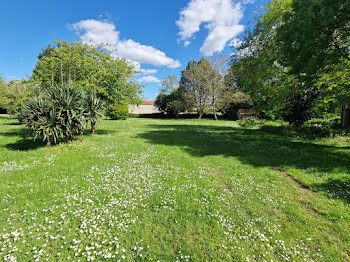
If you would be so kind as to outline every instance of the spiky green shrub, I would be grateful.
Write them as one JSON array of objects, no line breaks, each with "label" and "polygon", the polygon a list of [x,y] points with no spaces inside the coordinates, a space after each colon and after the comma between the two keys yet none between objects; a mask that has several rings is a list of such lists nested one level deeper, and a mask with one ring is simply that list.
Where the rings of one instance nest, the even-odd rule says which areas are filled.
[{"label": "spiky green shrub", "polygon": [[108,110],[108,114],[111,119],[116,120],[123,120],[127,119],[129,115],[128,111],[128,107],[122,104],[113,104],[109,106]]},{"label": "spiky green shrub", "polygon": [[85,94],[79,88],[66,86],[62,87],[56,86],[47,90],[40,96],[30,99],[24,106],[20,115],[21,120],[29,129],[33,131],[34,139],[41,135],[48,145],[56,143],[66,140],[72,140],[74,135],[78,133],[82,134],[89,119],[87,115]]},{"label": "spiky green shrub", "polygon": [[102,118],[104,116],[105,106],[105,101],[99,98],[96,98],[96,95],[92,94],[93,95],[88,95],[86,96],[85,105],[86,105],[85,109],[85,113],[86,119],[91,125],[91,134],[95,133],[96,124],[98,120]]}]

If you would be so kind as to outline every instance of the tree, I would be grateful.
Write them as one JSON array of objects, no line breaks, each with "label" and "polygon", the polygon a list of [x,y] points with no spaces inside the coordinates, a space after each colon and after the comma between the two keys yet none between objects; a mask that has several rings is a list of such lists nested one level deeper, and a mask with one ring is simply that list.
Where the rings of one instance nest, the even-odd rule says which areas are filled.
[{"label": "tree", "polygon": [[[307,41],[304,37],[310,37],[313,33],[311,29],[314,25],[320,28],[324,27],[318,23],[320,19],[315,9],[313,15],[304,8],[296,8],[296,1],[303,7],[313,5],[321,0],[310,1],[272,0],[266,7],[265,11],[258,19],[255,27],[247,33],[246,40],[234,57],[231,72],[234,76],[237,85],[251,96],[257,109],[273,117],[282,118],[294,125],[300,125],[310,118],[315,115],[315,105],[325,86],[316,85],[319,76],[318,69],[323,67],[321,62],[313,58],[316,56],[310,55],[312,46],[323,48],[325,46],[317,44],[308,46],[308,52],[301,45],[307,45]],[[310,30],[305,35],[297,33],[297,27],[286,30],[288,23],[300,24],[301,30]],[[294,22],[289,18],[299,12],[298,17]],[[307,55],[313,56],[306,64]],[[322,49],[320,52],[329,52]],[[330,59],[326,64],[331,63]],[[327,9],[327,5],[322,7]]]},{"label": "tree", "polygon": [[99,98],[97,98],[95,94],[90,94],[92,95],[86,95],[85,106],[85,113],[86,121],[91,123],[91,134],[95,134],[97,121],[101,119],[104,115],[105,103],[106,102]]},{"label": "tree", "polygon": [[228,58],[227,58],[222,55],[214,55],[208,59],[213,70],[209,70],[209,94],[211,102],[211,108],[213,112],[215,119],[218,120],[217,115],[217,111],[225,111],[230,105],[232,98],[234,94],[235,90],[225,85],[228,83],[227,80],[229,62]]},{"label": "tree", "polygon": [[340,111],[341,115],[341,122],[343,127],[350,127],[350,64],[350,60],[343,58],[339,63],[332,65],[328,66],[326,72],[320,75],[318,79],[317,85],[322,87],[326,86],[326,88],[322,88],[322,92],[320,95],[321,104],[324,106],[333,107],[333,111],[337,108],[342,109],[338,111]]},{"label": "tree", "polygon": [[162,80],[161,84],[162,88],[161,87],[160,93],[167,94],[169,94],[175,91],[179,86],[179,81],[176,75],[168,75],[167,77]]},{"label": "tree", "polygon": [[6,86],[6,82],[4,80],[1,76],[0,74],[0,113],[6,113],[7,111],[6,107],[6,103],[4,95],[5,90]]},{"label": "tree", "polygon": [[291,7],[293,8],[285,13],[283,19],[283,24],[278,28],[276,37],[280,45],[279,52],[280,62],[291,68],[291,72],[297,74],[303,74],[307,77],[316,79],[314,74],[321,70],[327,65],[338,63],[340,58],[345,58],[349,59],[349,42],[350,2],[342,0],[315,0],[311,1],[297,0],[293,0]]},{"label": "tree", "polygon": [[210,91],[209,89],[212,83],[211,77],[214,75],[214,71],[211,66],[209,61],[205,58],[202,58],[198,63],[194,60],[189,61],[188,65],[182,72],[180,83],[181,88],[183,88],[185,95],[189,102],[197,111],[199,115],[200,120],[203,116],[204,112],[209,108],[211,102],[210,99]]},{"label": "tree", "polygon": [[108,104],[119,103],[139,103],[139,98],[138,96],[141,92],[141,87],[134,81],[134,75],[136,72],[133,66],[124,59],[114,57],[109,50],[101,46],[94,46],[78,42],[55,41],[52,45],[48,45],[38,56],[39,60],[36,65],[33,71],[32,78],[41,88],[46,89],[54,85],[58,85],[63,86],[67,84],[69,86],[74,85],[79,86],[90,93],[96,92],[96,97],[106,100]]},{"label": "tree", "polygon": [[159,109],[161,111],[166,113],[170,115],[175,115],[177,119],[182,111],[183,113],[188,107],[188,105],[185,97],[183,88],[179,86],[179,81],[175,75],[169,75],[161,82],[162,86],[161,91],[158,95],[156,99],[155,104]]},{"label": "tree", "polygon": [[[344,60],[350,60],[349,46],[350,42],[350,2],[342,0],[317,0],[311,1],[297,0],[293,0],[292,5],[292,11],[285,13],[282,25],[278,29],[276,37],[280,44],[279,49],[279,62],[285,66],[290,68],[290,73],[297,75],[302,83],[300,92],[304,100],[308,100],[310,105],[314,101],[328,89],[327,85],[317,85],[319,77],[325,74],[329,76],[328,69],[332,73],[334,69],[333,65],[344,64]],[[342,123],[350,122],[350,114],[344,115],[345,104],[343,104],[343,113],[342,118],[349,118]],[[348,86],[346,85],[341,88],[346,89]],[[338,84],[338,90],[341,89]]]},{"label": "tree", "polygon": [[265,115],[272,118],[278,118],[283,117],[292,121],[290,116],[294,116],[298,115],[293,108],[293,105],[300,103],[292,94],[298,84],[298,79],[293,75],[288,75],[288,68],[281,65],[278,61],[279,58],[277,50],[279,45],[276,39],[277,30],[283,22],[284,14],[291,9],[291,0],[272,0],[265,8],[263,14],[257,18],[257,23],[253,28],[246,31],[245,40],[232,58],[231,65],[228,78],[231,82],[234,88],[249,95],[257,111],[261,112]]},{"label": "tree", "polygon": [[35,87],[30,81],[26,80],[13,80],[6,84],[4,80],[0,79],[0,108],[6,109],[7,113],[11,114],[15,114],[19,112],[26,101],[35,94]]}]

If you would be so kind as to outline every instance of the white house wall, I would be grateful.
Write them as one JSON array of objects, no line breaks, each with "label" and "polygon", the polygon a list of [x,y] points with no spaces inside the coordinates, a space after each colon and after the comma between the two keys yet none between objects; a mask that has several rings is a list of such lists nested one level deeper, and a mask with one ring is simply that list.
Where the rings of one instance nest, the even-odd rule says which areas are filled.
[{"label": "white house wall", "polygon": [[153,105],[143,105],[135,106],[131,105],[130,107],[129,105],[129,113],[134,114],[147,114],[160,113],[160,112],[157,107],[156,107]]}]

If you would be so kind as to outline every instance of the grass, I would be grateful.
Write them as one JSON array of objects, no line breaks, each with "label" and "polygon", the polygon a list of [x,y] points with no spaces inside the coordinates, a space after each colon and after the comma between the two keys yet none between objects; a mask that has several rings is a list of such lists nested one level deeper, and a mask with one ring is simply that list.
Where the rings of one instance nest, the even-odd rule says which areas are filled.
[{"label": "grass", "polygon": [[137,261],[272,261],[350,261],[350,137],[327,138],[312,140],[286,136],[278,126],[260,127],[256,126],[242,127],[237,123],[229,121],[129,119],[125,121],[101,121],[96,135],[79,137],[72,143],[48,147],[39,141],[34,142],[26,129],[7,116],[0,115],[0,259],[12,261],[68,261],[116,260]]}]

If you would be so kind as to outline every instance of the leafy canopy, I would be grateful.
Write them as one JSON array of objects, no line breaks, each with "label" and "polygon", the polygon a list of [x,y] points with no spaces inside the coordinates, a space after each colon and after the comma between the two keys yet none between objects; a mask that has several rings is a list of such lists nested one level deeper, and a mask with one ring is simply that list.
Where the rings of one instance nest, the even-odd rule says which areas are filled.
[{"label": "leafy canopy", "polygon": [[97,96],[105,100],[109,103],[138,103],[141,92],[141,86],[136,83],[133,75],[137,73],[132,65],[124,59],[115,57],[108,49],[103,46],[94,46],[79,42],[75,42],[69,43],[65,41],[55,41],[52,45],[48,45],[38,56],[39,60],[33,70],[32,79],[36,82],[43,88],[49,88],[54,85],[76,85],[91,93],[96,88]]}]

